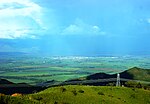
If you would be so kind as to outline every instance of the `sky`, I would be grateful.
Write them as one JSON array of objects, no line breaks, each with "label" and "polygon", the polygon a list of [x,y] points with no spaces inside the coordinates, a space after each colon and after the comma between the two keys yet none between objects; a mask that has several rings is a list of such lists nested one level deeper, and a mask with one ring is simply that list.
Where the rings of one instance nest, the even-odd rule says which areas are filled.
[{"label": "sky", "polygon": [[104,55],[120,55],[141,54],[146,55],[150,53],[150,0],[0,0],[0,52],[21,52],[42,54],[53,55],[83,55],[87,56]]}]

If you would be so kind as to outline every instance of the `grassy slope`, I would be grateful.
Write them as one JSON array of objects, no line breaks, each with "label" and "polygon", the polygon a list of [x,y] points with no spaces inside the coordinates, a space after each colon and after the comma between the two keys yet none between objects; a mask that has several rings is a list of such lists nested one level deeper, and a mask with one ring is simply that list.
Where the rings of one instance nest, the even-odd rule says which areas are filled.
[{"label": "grassy slope", "polygon": [[[7,101],[11,101],[10,104],[18,104],[14,102],[16,101],[16,100],[21,102],[25,104],[32,104],[33,102],[35,103],[58,104],[146,104],[150,103],[150,91],[148,90],[138,89],[134,89],[122,87],[112,87],[100,86],[98,87],[94,86],[90,86],[68,85],[70,86],[66,86],[54,87],[50,88],[38,93],[34,94],[26,95],[19,97],[9,97],[11,100],[11,98],[15,100],[14,101],[10,100]],[[18,98],[20,100],[17,100]],[[25,101],[22,100],[24,99]]]},{"label": "grassy slope", "polygon": [[[134,67],[132,68],[131,68],[127,70],[120,73],[120,77],[123,78],[137,80],[145,81],[149,81],[150,83],[150,69],[145,69]],[[104,79],[111,78],[115,78],[118,76],[116,74],[112,74],[100,73],[97,73],[90,75],[86,77],[83,77],[76,79],[73,80],[83,80],[98,79]]]},{"label": "grassy slope", "polygon": [[150,81],[150,69],[145,69],[134,67],[132,68],[127,70],[121,73],[121,76],[126,78],[138,80],[149,81]]}]

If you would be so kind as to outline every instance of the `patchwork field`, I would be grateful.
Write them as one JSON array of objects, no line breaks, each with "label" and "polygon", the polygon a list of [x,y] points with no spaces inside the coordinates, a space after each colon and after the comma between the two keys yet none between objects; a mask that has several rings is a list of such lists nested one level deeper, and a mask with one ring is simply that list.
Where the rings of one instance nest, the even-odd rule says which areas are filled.
[{"label": "patchwork field", "polygon": [[16,56],[16,57],[6,55],[8,56],[1,56],[0,59],[0,78],[4,78],[16,83],[20,83],[24,82],[28,83],[33,84],[46,81],[54,80],[59,81],[63,81],[67,80],[81,77],[96,73],[103,72],[110,74],[118,73],[128,69],[136,66],[137,67],[145,68],[149,69],[150,67],[150,57],[136,57],[131,56],[115,57],[77,57],[73,56],[67,57],[42,57],[36,56],[38,57],[24,56]]}]

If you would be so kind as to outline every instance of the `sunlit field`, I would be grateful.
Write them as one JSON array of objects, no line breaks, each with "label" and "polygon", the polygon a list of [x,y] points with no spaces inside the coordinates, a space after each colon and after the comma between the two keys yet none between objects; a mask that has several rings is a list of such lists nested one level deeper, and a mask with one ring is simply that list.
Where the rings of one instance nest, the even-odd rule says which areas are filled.
[{"label": "sunlit field", "polygon": [[24,83],[22,82],[33,84],[48,81],[54,80],[57,81],[63,81],[72,79],[86,76],[92,74],[102,72],[110,74],[118,73],[133,67],[139,67],[148,69],[150,66],[150,58],[148,57],[141,56],[141,57],[132,56],[112,57],[78,57],[74,56],[64,57],[42,57],[36,56],[38,57],[32,56],[19,56],[15,57],[11,56],[2,56],[4,57],[0,57],[0,78],[4,78],[14,82],[17,83]]}]

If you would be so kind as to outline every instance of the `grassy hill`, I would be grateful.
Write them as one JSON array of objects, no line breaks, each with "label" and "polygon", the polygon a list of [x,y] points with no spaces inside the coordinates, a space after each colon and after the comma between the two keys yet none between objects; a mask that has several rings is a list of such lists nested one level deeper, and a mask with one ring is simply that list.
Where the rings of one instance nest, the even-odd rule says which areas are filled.
[{"label": "grassy hill", "polygon": [[[127,70],[120,73],[120,78],[124,78],[134,80],[149,81],[150,83],[150,69],[144,69],[136,67],[132,67],[134,68],[131,68]],[[70,81],[75,81],[90,80],[103,79],[112,78],[116,78],[117,76],[117,74],[112,74],[100,73],[96,73],[88,76],[75,79],[69,80]]]},{"label": "grassy hill", "polygon": [[[27,94],[43,90],[47,88],[47,86],[43,87],[43,86],[36,84],[39,86],[31,86],[25,83],[14,83],[9,81],[5,79],[0,79],[0,93],[8,94],[12,94],[17,92],[20,93]],[[95,80],[99,79],[98,80],[110,78],[116,78],[117,75],[115,74],[98,73],[97,73],[91,75],[84,77],[83,77],[76,79],[69,80],[61,83],[56,84],[58,86],[63,85],[67,85],[69,84],[74,85],[78,84],[79,86],[79,84],[86,85],[92,85],[99,86],[99,85],[103,86],[111,84],[111,85],[115,85],[116,81],[117,80],[112,81],[102,82],[93,82],[90,80]],[[132,68],[120,73],[120,77],[123,78],[135,80],[141,80],[143,84],[143,81],[147,81],[150,82],[150,70],[148,69],[143,69],[135,67],[133,68]],[[53,86],[52,84],[54,83],[55,84],[55,81],[49,81],[41,83],[42,85],[46,85]],[[143,87],[146,86],[145,88],[150,88],[149,86],[150,86],[149,84],[145,85],[146,84],[142,85]],[[127,86],[129,85],[124,84],[127,82],[125,81],[121,81],[121,84]],[[134,83],[134,85],[135,87],[137,83]],[[10,85],[11,87],[11,88],[9,87]],[[67,82],[68,84],[65,83]],[[4,87],[3,85],[4,83]]]},{"label": "grassy hill", "polygon": [[144,69],[136,67],[134,67],[132,68],[127,70],[121,73],[120,74],[121,77],[124,78],[137,80],[148,81],[150,82],[150,69]]},{"label": "grassy hill", "polygon": [[70,85],[66,86],[62,86],[49,88],[45,90],[38,93],[26,95],[19,95],[14,97],[10,96],[6,96],[2,95],[0,97],[0,103],[7,104],[34,104],[32,103],[39,104],[149,104],[150,102],[150,92],[149,90],[139,89],[135,89],[123,87],[118,87],[94,86],[87,86],[73,85]]},{"label": "grassy hill", "polygon": [[[1,92],[8,92],[9,94],[16,93],[22,93],[26,95],[19,94],[15,94],[15,96],[0,94],[0,104],[150,104],[150,90],[139,89],[135,88],[120,87],[106,86],[96,86],[72,85],[68,85],[62,86],[58,85],[57,87],[52,87],[37,93],[31,94],[27,94],[27,92],[34,92],[34,90],[39,91],[42,89],[46,89],[44,88],[35,88],[34,86],[30,86],[26,87],[25,88],[21,87],[20,88],[16,86],[15,88],[5,87],[7,88],[4,87],[0,89]],[[150,70],[135,67],[120,73],[121,78],[131,79],[136,80],[150,81]],[[70,82],[77,81],[91,80],[100,79],[114,78],[118,75],[114,74],[110,75],[109,74],[101,73],[98,73],[91,75],[77,79],[70,80]],[[3,79],[0,80],[0,85],[3,84],[7,84],[14,85],[13,83]],[[86,85],[94,85],[93,83],[89,83]],[[15,84],[15,85],[21,85],[19,84]]]},{"label": "grassy hill", "polygon": [[[150,70],[148,69],[144,69],[136,67],[134,67],[132,68],[127,70],[120,73],[120,77],[123,78],[135,80],[148,81],[150,82]],[[92,79],[104,79],[111,78],[115,78],[118,76],[115,74],[111,74],[99,73],[95,73],[97,74],[90,75],[84,78],[85,79],[89,80]]]}]

